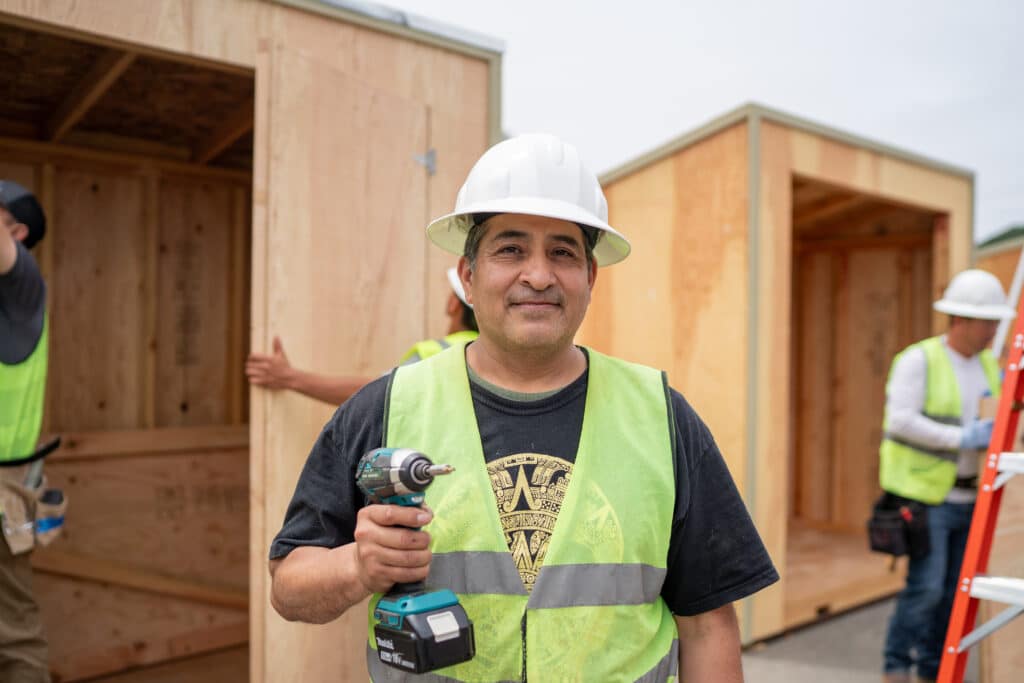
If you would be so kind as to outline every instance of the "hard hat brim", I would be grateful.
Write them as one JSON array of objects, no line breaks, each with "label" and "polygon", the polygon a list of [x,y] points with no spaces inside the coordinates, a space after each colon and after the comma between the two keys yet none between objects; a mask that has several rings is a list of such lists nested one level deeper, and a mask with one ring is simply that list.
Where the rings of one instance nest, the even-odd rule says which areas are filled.
[{"label": "hard hat brim", "polygon": [[629,242],[616,230],[593,214],[573,204],[556,199],[529,197],[511,197],[475,203],[436,219],[427,226],[427,234],[432,242],[446,251],[459,255],[463,255],[466,236],[472,225],[472,215],[482,213],[513,213],[539,216],[563,220],[595,228],[603,233],[594,249],[594,257],[599,267],[611,265],[624,259],[629,255],[631,248]]},{"label": "hard hat brim", "polygon": [[1016,312],[1009,305],[976,305],[940,300],[933,303],[933,309],[938,312],[960,317],[985,320],[996,320],[1011,319],[1016,317]]}]

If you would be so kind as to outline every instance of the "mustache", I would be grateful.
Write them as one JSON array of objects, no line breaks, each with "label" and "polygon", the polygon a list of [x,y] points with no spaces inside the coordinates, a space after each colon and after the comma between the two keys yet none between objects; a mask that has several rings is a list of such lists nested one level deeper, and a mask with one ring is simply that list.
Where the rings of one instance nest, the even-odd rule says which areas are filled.
[{"label": "mustache", "polygon": [[525,304],[548,304],[561,306],[564,302],[561,292],[555,291],[547,291],[543,292],[520,292],[512,293],[507,300],[510,305]]}]

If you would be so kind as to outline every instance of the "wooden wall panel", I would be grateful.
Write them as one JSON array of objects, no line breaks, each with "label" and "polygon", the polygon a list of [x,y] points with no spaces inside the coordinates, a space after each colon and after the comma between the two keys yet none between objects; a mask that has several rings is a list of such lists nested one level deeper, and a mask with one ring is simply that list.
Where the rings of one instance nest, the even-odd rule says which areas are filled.
[{"label": "wooden wall panel", "polygon": [[747,207],[735,199],[746,195],[746,127],[738,126],[606,187],[611,224],[622,231],[633,245],[630,257],[617,265],[599,270],[591,305],[577,340],[614,355],[667,370],[671,385],[685,395],[711,429],[741,490],[744,486],[745,452],[745,411],[747,312]]},{"label": "wooden wall panel", "polygon": [[57,203],[53,220],[60,231],[60,240],[55,242],[54,269],[50,285],[54,295],[51,311],[50,378],[47,407],[54,430],[118,429],[135,427],[141,422],[143,349],[139,342],[144,322],[144,300],[142,293],[145,260],[138,229],[143,220],[143,184],[140,178],[95,167],[91,169],[60,167],[56,179]]},{"label": "wooden wall panel", "polygon": [[249,679],[249,646],[238,646],[216,652],[189,657],[165,663],[94,679],[91,683],[180,683],[184,681],[191,683],[247,683]]},{"label": "wooden wall panel", "polygon": [[[242,592],[248,589],[248,451],[244,448],[197,447],[153,453],[141,449],[111,457],[66,458],[53,460],[46,471],[49,481],[67,494],[70,508],[64,538],[52,550],[74,557],[114,560],[124,567]],[[174,438],[161,430],[146,432],[153,441]],[[66,437],[73,443],[76,435]]]},{"label": "wooden wall panel", "polygon": [[[268,232],[267,333],[282,335],[296,365],[350,374],[373,374],[391,366],[410,342],[424,337],[425,225],[428,174],[412,157],[426,148],[427,113],[422,104],[402,99],[353,78],[316,59],[282,49],[275,52],[271,125],[281,122],[282,132],[271,141],[270,181],[276,189],[270,205],[271,217],[287,227]],[[326,628],[287,623],[268,612],[263,663],[267,681],[365,680],[365,611],[357,607]],[[254,563],[264,562],[272,535],[277,533],[304,459],[332,409],[283,392],[268,396],[265,477],[272,484],[266,492],[263,542],[252,549]]]},{"label": "wooden wall panel", "polygon": [[[454,210],[455,200],[459,189],[482,150],[489,146],[486,121],[479,117],[479,107],[473,103],[468,91],[463,93],[465,112],[456,115],[430,108],[429,147],[437,153],[437,172],[429,181],[427,209],[428,221]],[[425,328],[428,336],[437,338],[447,333],[448,320],[445,314],[445,307],[451,290],[445,275],[446,268],[456,265],[458,258],[430,244],[426,248],[426,277]],[[486,82],[476,75],[470,81],[483,88]]]},{"label": "wooden wall panel", "polygon": [[[187,179],[164,179],[159,188],[158,281],[156,307],[158,311],[156,347],[156,427],[223,424],[229,422],[228,408],[230,404],[224,368],[228,361],[229,326],[233,302],[239,310],[245,307],[244,302],[228,300],[234,275],[232,269],[233,187]],[[237,354],[231,354],[235,374],[242,376],[243,368]],[[241,393],[241,385],[234,384],[236,394]]]},{"label": "wooden wall panel", "polygon": [[245,610],[210,606],[146,592],[89,582],[78,581],[37,571],[34,575],[35,591],[41,606],[50,645],[51,667],[55,679],[67,683],[124,670],[129,667],[144,665],[242,644],[247,636],[248,618]]},{"label": "wooden wall panel", "polygon": [[835,254],[828,252],[810,252],[798,259],[797,284],[794,292],[797,347],[794,370],[796,374],[797,414],[795,451],[794,516],[804,521],[825,522],[830,518],[830,505],[833,457],[834,425],[833,419],[834,412],[833,380],[835,372],[835,339],[833,285]]},{"label": "wooden wall panel", "polygon": [[840,412],[837,416],[833,476],[830,488],[833,493],[831,521],[839,530],[860,531],[872,502],[877,496],[878,467],[877,456],[881,435],[885,383],[891,359],[899,350],[900,290],[899,253],[891,250],[857,250],[849,254],[847,287],[848,307],[837,314],[846,317],[845,331],[836,335],[846,339],[845,352],[835,358],[836,367],[843,370],[836,375],[842,378],[835,387]]}]

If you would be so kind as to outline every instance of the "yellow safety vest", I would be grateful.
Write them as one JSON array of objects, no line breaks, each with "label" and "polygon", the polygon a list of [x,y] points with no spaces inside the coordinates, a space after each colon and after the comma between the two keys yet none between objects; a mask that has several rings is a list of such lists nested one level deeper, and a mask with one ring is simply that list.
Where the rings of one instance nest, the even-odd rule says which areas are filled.
[{"label": "yellow safety vest", "polygon": [[[928,504],[940,504],[955,484],[959,450],[942,451],[911,443],[889,432],[889,413],[885,414],[883,439],[880,449],[880,484],[883,490]],[[905,353],[918,348],[923,350],[927,363],[926,393],[923,414],[930,419],[945,424],[960,426],[962,422],[961,396],[955,373],[941,337],[933,337],[912,345],[895,357],[893,367]],[[1000,393],[1000,376],[998,362],[989,350],[983,350],[979,356],[992,395],[997,398]],[[893,378],[890,369],[889,382]]]},{"label": "yellow safety vest", "polygon": [[651,683],[674,680],[678,669],[677,623],[661,596],[671,531],[675,491],[672,413],[663,374],[589,350],[589,376],[583,424],[573,472],[533,591],[527,594],[505,539],[484,458],[462,349],[452,348],[425,361],[399,368],[393,378],[385,420],[385,446],[418,449],[436,461],[455,465],[454,475],[437,479],[426,492],[426,502],[436,513],[429,527],[433,554],[428,585],[454,590],[474,625],[477,651],[473,660],[415,677],[380,663],[375,648],[372,613],[380,594],[370,601],[367,659],[372,680],[459,681],[556,681],[641,681]]},{"label": "yellow safety vest", "polygon": [[410,361],[422,360],[435,355],[452,346],[467,344],[478,337],[478,332],[470,330],[464,330],[447,335],[441,339],[430,339],[417,342],[401,357],[398,364],[402,365]]}]

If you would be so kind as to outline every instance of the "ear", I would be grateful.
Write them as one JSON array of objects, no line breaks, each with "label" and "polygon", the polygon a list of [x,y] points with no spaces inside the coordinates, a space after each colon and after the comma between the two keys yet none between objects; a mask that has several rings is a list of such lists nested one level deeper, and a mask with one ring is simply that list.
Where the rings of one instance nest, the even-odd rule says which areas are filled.
[{"label": "ear", "polygon": [[471,289],[472,279],[472,272],[470,269],[468,260],[463,256],[459,258],[457,266],[458,273],[466,298],[468,304],[473,305],[473,298]]},{"label": "ear", "polygon": [[16,223],[11,229],[12,235],[16,241],[23,242],[28,237],[29,233],[28,227],[22,223]]},{"label": "ear", "polygon": [[592,290],[596,281],[598,269],[596,258],[591,260],[588,277],[589,288]]}]

